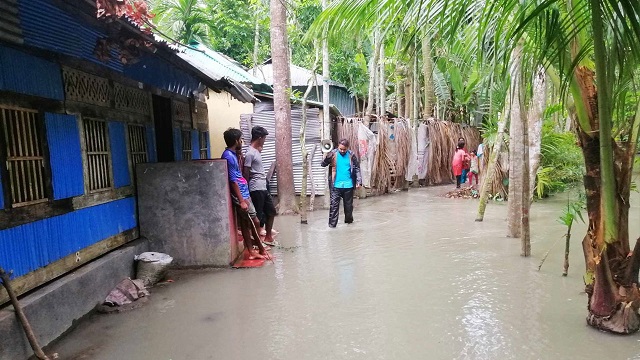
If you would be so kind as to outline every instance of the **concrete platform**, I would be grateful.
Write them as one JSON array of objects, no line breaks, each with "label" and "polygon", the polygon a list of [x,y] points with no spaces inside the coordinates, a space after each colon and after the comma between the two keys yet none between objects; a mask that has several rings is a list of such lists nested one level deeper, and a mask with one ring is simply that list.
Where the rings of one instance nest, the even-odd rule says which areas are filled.
[{"label": "concrete platform", "polygon": [[[89,263],[22,298],[21,303],[26,314],[41,345],[45,346],[59,337],[73,326],[76,321],[91,311],[98,303],[102,302],[111,289],[124,278],[135,276],[134,255],[149,251],[149,241],[145,239],[138,239]],[[23,360],[29,358],[33,353],[11,306],[0,309],[0,360]]]}]

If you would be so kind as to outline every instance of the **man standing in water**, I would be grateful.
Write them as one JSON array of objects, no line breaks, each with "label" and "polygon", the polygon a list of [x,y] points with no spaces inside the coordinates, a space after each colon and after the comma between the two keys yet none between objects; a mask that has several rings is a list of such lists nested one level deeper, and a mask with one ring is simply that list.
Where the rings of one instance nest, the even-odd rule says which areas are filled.
[{"label": "man standing in water", "polygon": [[[238,153],[242,148],[242,133],[239,129],[230,128],[223,133],[225,142],[227,147],[220,158],[227,160],[228,175],[232,199],[242,234],[246,251],[248,252],[248,260],[269,258],[259,238],[252,241],[250,226],[259,226],[255,208],[251,200],[247,180],[243,177],[239,167]],[[254,243],[259,248],[259,253],[254,250]]]},{"label": "man standing in water", "polygon": [[349,224],[353,222],[353,202],[354,190],[360,187],[362,183],[361,173],[358,160],[355,154],[349,150],[349,141],[346,139],[341,139],[338,144],[338,148],[333,150],[326,155],[321,165],[322,167],[330,166],[330,178],[329,182],[330,192],[330,202],[329,227],[334,228],[338,225],[340,199],[344,200],[345,223]]},{"label": "man standing in water", "polygon": [[264,127],[256,126],[251,130],[252,138],[251,143],[246,152],[243,171],[244,177],[248,180],[251,199],[255,207],[258,218],[261,226],[265,226],[266,230],[264,242],[266,245],[273,246],[277,245],[274,240],[272,232],[274,219],[277,213],[271,196],[267,187],[267,179],[262,160],[261,154],[268,132]]}]

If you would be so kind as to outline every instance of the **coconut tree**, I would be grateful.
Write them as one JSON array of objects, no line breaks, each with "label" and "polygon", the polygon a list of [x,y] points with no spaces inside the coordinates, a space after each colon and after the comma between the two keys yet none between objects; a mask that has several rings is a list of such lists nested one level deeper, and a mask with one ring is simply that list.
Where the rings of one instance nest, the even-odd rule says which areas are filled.
[{"label": "coconut tree", "polygon": [[192,41],[206,42],[210,20],[205,9],[204,3],[200,0],[154,0],[150,2],[150,7],[156,15],[154,20],[158,27],[164,31],[175,40],[187,44]]},{"label": "coconut tree", "polygon": [[640,238],[631,252],[629,238],[629,197],[634,155],[636,151],[640,126],[640,98],[636,87],[640,60],[640,2],[635,0],[498,0],[487,2],[479,0],[462,0],[455,2],[444,0],[411,0],[400,2],[389,0],[343,0],[334,4],[321,18],[330,24],[330,31],[345,33],[345,29],[357,29],[373,19],[384,22],[384,17],[401,18],[406,30],[437,23],[442,37],[450,36],[469,24],[476,22],[480,25],[477,37],[483,60],[505,65],[512,49],[522,40],[538,63],[557,71],[560,86],[568,93],[566,107],[578,126],[578,134],[585,161],[586,173],[584,178],[589,226],[583,241],[586,269],[585,279],[588,296],[588,324],[617,333],[630,333],[640,329],[640,293],[637,287],[640,264]]},{"label": "coconut tree", "polygon": [[280,1],[270,1],[271,29],[271,46],[274,75],[274,102],[276,133],[276,154],[277,168],[276,172],[278,184],[279,212],[285,214],[295,212],[297,208],[295,193],[291,153],[291,106],[290,102],[291,84],[289,51],[287,29],[287,11],[285,3]]}]

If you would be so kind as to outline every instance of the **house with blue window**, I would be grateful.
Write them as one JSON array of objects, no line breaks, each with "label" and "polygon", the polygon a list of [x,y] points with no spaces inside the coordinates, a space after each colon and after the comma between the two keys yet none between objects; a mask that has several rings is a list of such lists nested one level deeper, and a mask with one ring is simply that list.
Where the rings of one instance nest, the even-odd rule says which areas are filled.
[{"label": "house with blue window", "polygon": [[[52,0],[0,0],[0,181],[0,266],[12,274],[12,283],[19,295],[24,295],[25,309],[37,302],[50,308],[51,319],[32,319],[37,334],[39,325],[46,328],[41,342],[46,344],[66,330],[74,319],[83,315],[95,305],[95,296],[105,296],[91,287],[100,285],[100,277],[89,275],[83,265],[98,262],[107,263],[120,250],[124,270],[104,269],[96,271],[112,274],[130,274],[133,261],[123,248],[134,243],[139,236],[134,171],[137,164],[152,162],[171,162],[212,158],[209,135],[209,110],[206,101],[208,91],[225,92],[239,101],[249,103],[255,100],[252,91],[233,79],[204,72],[181,56],[179,50],[123,18],[106,21],[96,18],[96,1]],[[0,359],[13,359],[29,353],[28,346],[6,305],[8,299],[4,288],[0,288]],[[55,281],[68,282],[67,274],[74,272],[87,276],[82,286],[68,290],[87,298],[85,302],[77,299],[69,303],[48,303],[47,297],[36,292]],[[35,292],[37,300],[28,300]]]}]

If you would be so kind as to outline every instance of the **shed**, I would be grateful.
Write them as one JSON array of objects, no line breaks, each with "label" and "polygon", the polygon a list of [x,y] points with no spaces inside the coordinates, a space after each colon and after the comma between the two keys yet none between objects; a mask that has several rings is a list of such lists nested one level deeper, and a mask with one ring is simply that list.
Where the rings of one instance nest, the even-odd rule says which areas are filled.
[{"label": "shed", "polygon": [[[334,105],[344,116],[349,116],[356,113],[355,98],[344,85],[329,79],[328,82],[330,91],[329,98],[330,103]],[[293,90],[303,93],[306,91],[309,81],[314,75],[311,70],[307,69],[292,64],[290,65],[291,77],[291,85]],[[263,79],[266,84],[273,85],[273,66],[270,59],[258,67],[256,73],[257,77]],[[315,74],[317,86],[314,86],[309,96],[309,100],[318,101],[322,102],[323,92],[323,78],[320,74]]]},{"label": "shed", "polygon": [[[243,133],[245,144],[249,144],[251,139],[251,133],[250,129],[254,126],[263,126],[269,133],[262,152],[262,158],[265,169],[270,169],[275,163],[275,117],[273,99],[272,94],[257,94],[261,101],[255,105],[253,114],[242,114],[241,119],[241,129]],[[311,164],[310,170],[313,178],[313,184],[317,195],[323,195],[326,188],[325,168],[320,166],[324,155],[321,150],[322,107],[322,103],[315,101],[308,101],[307,122],[305,142]],[[292,104],[291,124],[292,128],[292,152],[294,183],[296,194],[300,195],[302,184],[302,152],[299,135],[302,124],[302,106],[299,101],[293,99]],[[269,181],[271,193],[275,195],[277,191],[277,178],[274,171]],[[333,104],[330,109],[333,126],[341,113]],[[310,176],[308,186],[308,194],[310,194],[312,185]]]}]

